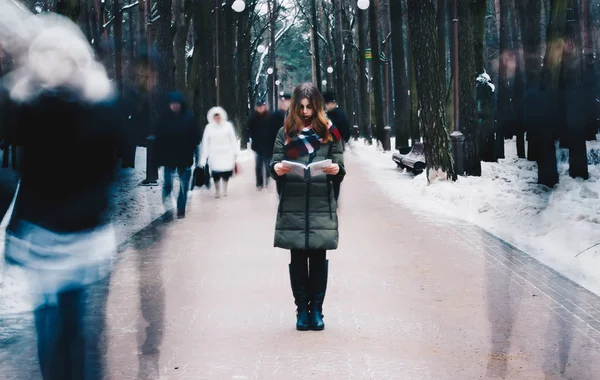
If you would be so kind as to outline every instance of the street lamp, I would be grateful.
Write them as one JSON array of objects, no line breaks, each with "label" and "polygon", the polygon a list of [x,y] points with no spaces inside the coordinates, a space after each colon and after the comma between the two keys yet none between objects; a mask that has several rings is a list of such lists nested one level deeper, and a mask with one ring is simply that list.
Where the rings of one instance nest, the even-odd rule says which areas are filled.
[{"label": "street lamp", "polygon": [[358,0],[357,3],[358,8],[362,10],[364,10],[368,9],[370,5],[370,1],[368,0]]},{"label": "street lamp", "polygon": [[328,83],[327,80],[323,80],[322,83],[322,84],[324,88],[327,84]]},{"label": "street lamp", "polygon": [[273,68],[269,67],[267,70],[267,74],[270,75],[272,75],[274,72]]},{"label": "street lamp", "polygon": [[266,51],[266,47],[263,45],[259,45],[257,48],[257,52],[261,54],[265,52]]},{"label": "street lamp", "polygon": [[332,68],[331,66],[327,68],[327,72],[330,74],[332,74],[334,71],[333,66]]},{"label": "street lamp", "polygon": [[235,12],[240,13],[244,11],[246,6],[245,2],[241,0],[237,0],[232,4],[232,8]]},{"label": "street lamp", "polygon": [[280,80],[276,80],[275,84],[277,85],[275,86],[280,86],[281,82]]}]

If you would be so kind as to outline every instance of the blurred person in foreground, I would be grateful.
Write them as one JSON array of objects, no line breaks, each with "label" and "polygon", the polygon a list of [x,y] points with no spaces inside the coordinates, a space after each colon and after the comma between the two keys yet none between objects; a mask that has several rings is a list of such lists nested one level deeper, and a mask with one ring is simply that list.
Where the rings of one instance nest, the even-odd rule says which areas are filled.
[{"label": "blurred person in foreground", "polygon": [[[34,297],[34,313],[40,368],[43,380],[103,379],[105,310],[111,266],[117,250],[115,234],[109,220],[109,191],[118,167],[117,153],[121,147],[120,126],[114,89],[103,67],[94,58],[92,49],[77,26],[67,18],[54,14],[41,14],[27,19],[30,37],[18,60],[19,66],[2,81],[14,105],[9,134],[12,142],[22,147],[21,176],[6,234],[5,258],[8,264],[24,268],[31,283]],[[0,0],[0,8],[9,6]]]}]

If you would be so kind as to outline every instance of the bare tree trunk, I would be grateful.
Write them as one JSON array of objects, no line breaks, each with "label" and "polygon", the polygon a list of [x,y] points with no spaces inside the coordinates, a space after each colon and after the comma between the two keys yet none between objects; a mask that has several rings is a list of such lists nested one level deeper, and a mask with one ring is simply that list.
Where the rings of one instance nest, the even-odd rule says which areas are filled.
[{"label": "bare tree trunk", "polygon": [[454,168],[446,122],[444,103],[444,82],[442,78],[441,61],[439,55],[439,51],[436,40],[437,30],[435,11],[432,2],[419,0],[408,0],[408,12],[409,26],[411,31],[412,47],[414,56],[416,77],[421,111],[419,117],[423,130],[427,171],[440,169],[446,173],[449,179],[456,180],[457,178]]},{"label": "bare tree trunk", "polygon": [[366,11],[363,11],[357,8],[357,9],[359,44],[359,63],[360,67],[358,76],[359,80],[359,89],[361,100],[359,103],[360,109],[360,117],[359,121],[363,132],[363,136],[371,145],[372,139],[370,124],[369,105],[370,100],[369,98],[368,83],[365,53],[366,55],[366,36],[367,32],[365,22],[365,15]]},{"label": "bare tree trunk", "polygon": [[[335,91],[337,94],[337,100],[339,105],[342,109],[347,110],[346,104],[347,104],[344,73],[344,47],[342,15],[342,0],[334,0],[335,30],[334,36],[335,40],[334,47],[335,45],[335,67],[336,71],[335,75],[336,81],[336,87]],[[346,51],[349,50],[346,44]]]},{"label": "bare tree trunk", "polygon": [[155,104],[161,104],[164,100],[166,93],[173,89],[173,32],[171,28],[172,12],[172,0],[161,0],[157,2],[157,10],[160,17],[155,23],[157,55],[157,75],[158,103]]},{"label": "bare tree trunk", "polygon": [[383,144],[385,122],[384,122],[382,81],[381,73],[380,45],[377,20],[379,16],[378,7],[373,3],[369,8],[370,40],[373,59],[372,60],[372,69],[374,96],[374,107],[376,131],[377,140]]},{"label": "bare tree trunk", "polygon": [[146,0],[139,0],[138,13],[138,25],[137,38],[136,55],[138,56],[142,54],[147,51],[146,42],[146,27],[147,19]]},{"label": "bare tree trunk", "polygon": [[[535,128],[531,128],[529,124],[536,125],[538,115],[531,112],[534,106],[528,103],[532,101],[535,102],[534,95],[539,90],[542,61],[541,57],[542,53],[541,23],[542,13],[542,0],[527,0],[526,2],[520,1],[515,1],[515,7],[519,22],[522,37],[524,70],[525,80],[524,93],[524,97],[521,102],[523,113],[523,120],[528,142],[526,155],[529,160],[533,161],[537,160],[537,138],[535,135]],[[523,142],[518,141],[517,145],[518,155],[521,158],[525,158]],[[518,133],[518,138],[521,139],[522,129]]]},{"label": "bare tree trunk", "polygon": [[122,20],[121,4],[119,0],[113,0],[113,18],[114,16],[113,26],[114,36],[113,36],[115,52],[114,59],[115,77],[115,81],[117,85],[118,92],[121,96],[123,93],[123,49]]},{"label": "bare tree trunk", "polygon": [[459,79],[460,93],[459,98],[460,102],[459,106],[460,130],[465,136],[464,153],[464,167],[467,175],[476,176],[481,176],[481,162],[479,146],[480,136],[477,120],[475,97],[475,73],[477,73],[474,34],[472,27],[474,21],[471,17],[471,0],[458,0],[459,38]]},{"label": "bare tree trunk", "polygon": [[569,0],[568,4],[561,80],[561,102],[566,108],[566,121],[561,139],[569,149],[569,173],[571,177],[589,179],[586,140],[586,133],[591,120],[595,120],[593,110],[596,104],[590,80],[585,74],[588,65],[585,64],[584,47],[581,30],[582,23],[577,22],[580,18],[578,0]]},{"label": "bare tree trunk", "polygon": [[206,116],[209,109],[216,104],[215,73],[214,34],[213,13],[214,9],[212,1],[204,1],[202,2],[192,2],[192,14],[194,30],[196,36],[193,55],[189,66],[188,81],[188,89],[192,103],[195,116],[196,116],[200,133],[202,133],[207,122]]},{"label": "bare tree trunk", "polygon": [[72,20],[73,22],[77,22],[79,18],[81,9],[79,0],[56,0],[55,12],[66,16]]},{"label": "bare tree trunk", "polygon": [[410,125],[411,147],[416,142],[421,140],[422,132],[420,126],[419,115],[419,100],[417,86],[415,62],[413,51],[414,51],[413,45],[413,41],[411,37],[412,32],[409,25],[407,29],[408,39],[408,61],[409,69],[408,71],[410,94],[409,98],[410,102],[410,110],[409,115]]},{"label": "bare tree trunk", "polygon": [[311,4],[312,33],[313,45],[313,50],[315,66],[315,76],[316,84],[320,90],[322,86],[321,75],[321,63],[320,54],[319,41],[318,32],[319,34],[317,11],[317,0],[310,0]]},{"label": "bare tree trunk", "polygon": [[342,1],[343,8],[342,21],[342,29],[347,32],[343,35],[343,39],[345,46],[344,52],[345,54],[345,67],[343,79],[345,83],[344,89],[345,91],[345,105],[349,121],[351,127],[359,124],[356,111],[357,103],[355,100],[358,92],[356,81],[357,77],[356,68],[357,61],[354,37],[354,34],[350,32],[352,25],[348,14],[349,10],[347,5],[352,3],[348,2]]},{"label": "bare tree trunk", "polygon": [[405,58],[404,33],[404,29],[403,0],[391,0],[390,7],[392,23],[392,49],[394,87],[394,97],[396,141],[396,148],[405,147],[409,145],[410,131],[410,123],[408,85]]},{"label": "bare tree trunk", "polygon": [[557,137],[558,125],[561,119],[559,108],[559,90],[566,23],[567,0],[551,0],[551,15],[547,33],[547,47],[541,81],[541,95],[546,101],[545,107],[547,111],[539,126],[540,130],[536,131],[536,136],[539,140],[538,175],[538,183],[551,187],[555,186],[559,181],[557,169],[556,150],[555,142]]},{"label": "bare tree trunk", "polygon": [[514,134],[513,128],[515,118],[514,99],[514,89],[512,84],[515,76],[515,55],[512,46],[510,35],[511,26],[510,21],[510,0],[500,1],[500,44],[499,67],[498,100],[498,118],[495,143],[495,154],[497,158],[505,158],[504,145],[504,139]]},{"label": "bare tree trunk", "polygon": [[188,12],[189,6],[189,0],[174,0],[174,22],[176,30],[174,47],[175,67],[175,88],[179,91],[184,91],[186,88],[186,50],[190,24],[190,17]]},{"label": "bare tree trunk", "polygon": [[525,158],[525,131],[524,110],[523,105],[525,94],[525,80],[524,61],[522,41],[521,35],[522,33],[518,20],[515,4],[520,1],[511,0],[511,43],[514,54],[514,63],[513,100],[512,100],[514,115],[512,131],[517,139],[517,153],[519,158]]},{"label": "bare tree trunk", "polygon": [[447,0],[437,0],[437,13],[438,35],[438,45],[439,55],[441,59],[442,63],[442,76],[444,79],[444,84],[446,83],[447,73],[447,50],[446,41],[447,33],[446,26],[447,4]]}]

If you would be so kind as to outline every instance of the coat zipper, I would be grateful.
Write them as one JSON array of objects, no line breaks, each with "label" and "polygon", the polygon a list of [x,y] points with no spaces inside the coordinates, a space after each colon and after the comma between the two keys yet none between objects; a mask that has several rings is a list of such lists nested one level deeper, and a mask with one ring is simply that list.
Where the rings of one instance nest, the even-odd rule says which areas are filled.
[{"label": "coat zipper", "polygon": [[308,250],[309,248],[309,208],[310,186],[310,182],[307,182],[306,196],[305,207],[305,249]]}]

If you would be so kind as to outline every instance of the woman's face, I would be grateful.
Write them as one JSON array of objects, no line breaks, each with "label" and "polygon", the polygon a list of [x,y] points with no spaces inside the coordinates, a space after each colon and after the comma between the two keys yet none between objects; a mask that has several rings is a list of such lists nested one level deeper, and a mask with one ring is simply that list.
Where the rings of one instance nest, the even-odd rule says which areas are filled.
[{"label": "woman's face", "polygon": [[214,121],[218,124],[220,124],[221,120],[221,116],[219,114],[215,114],[214,117]]},{"label": "woman's face", "polygon": [[309,120],[313,117],[314,113],[314,110],[309,100],[305,98],[304,100],[303,98],[300,104],[300,112],[302,116],[305,120]]}]

